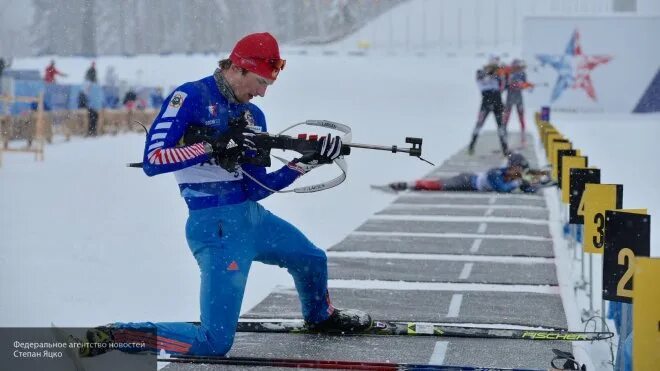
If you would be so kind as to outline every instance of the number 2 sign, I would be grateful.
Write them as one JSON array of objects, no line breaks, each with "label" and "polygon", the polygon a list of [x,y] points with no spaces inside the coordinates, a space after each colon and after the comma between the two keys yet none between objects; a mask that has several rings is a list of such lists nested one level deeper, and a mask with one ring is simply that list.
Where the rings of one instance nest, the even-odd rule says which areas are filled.
[{"label": "number 2 sign", "polygon": [[633,295],[633,275],[637,257],[648,257],[650,253],[650,229],[651,219],[650,215],[636,213],[645,210],[606,210],[604,218],[604,228],[605,232],[604,241],[603,276],[603,299],[631,303]]}]

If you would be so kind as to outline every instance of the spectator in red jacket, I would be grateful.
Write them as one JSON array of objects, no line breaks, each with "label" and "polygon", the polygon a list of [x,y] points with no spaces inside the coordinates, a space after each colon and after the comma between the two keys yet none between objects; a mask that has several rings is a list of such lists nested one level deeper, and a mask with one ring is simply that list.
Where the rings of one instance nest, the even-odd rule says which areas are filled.
[{"label": "spectator in red jacket", "polygon": [[56,75],[59,75],[65,77],[68,75],[56,69],[54,60],[51,60],[50,64],[47,67],[45,71],[44,81],[47,83],[55,83],[55,79]]}]

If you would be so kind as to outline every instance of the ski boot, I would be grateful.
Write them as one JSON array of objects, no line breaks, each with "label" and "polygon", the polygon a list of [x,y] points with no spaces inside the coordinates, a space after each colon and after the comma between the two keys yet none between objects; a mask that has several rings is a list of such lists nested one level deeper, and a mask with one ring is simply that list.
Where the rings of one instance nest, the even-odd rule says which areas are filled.
[{"label": "ski boot", "polygon": [[329,318],[322,322],[318,323],[305,323],[307,329],[313,332],[338,333],[361,333],[371,328],[372,324],[371,316],[367,313],[359,310],[351,309],[341,309],[335,308]]},{"label": "ski boot", "polygon": [[69,344],[79,344],[79,346],[71,346],[64,349],[67,358],[72,362],[76,371],[85,370],[84,366],[81,362],[82,358],[94,357],[108,352],[113,349],[112,345],[113,343],[112,326],[101,326],[87,330],[85,337],[81,339],[69,333],[67,333],[62,329],[52,325],[52,330],[57,340]]},{"label": "ski boot", "polygon": [[388,185],[390,189],[396,192],[408,190],[408,184],[405,182],[393,182]]},{"label": "ski boot", "polygon": [[502,150],[502,154],[503,152],[504,157],[508,157],[513,153],[509,148],[508,143],[507,143],[504,141],[503,140],[501,144]]},{"label": "ski boot", "polygon": [[478,136],[473,134],[472,138],[468,146],[467,154],[471,156],[475,154],[475,149],[476,141]]},{"label": "ski boot", "polygon": [[[556,370],[569,370],[586,371],[586,365],[580,365],[575,359],[574,355],[570,352],[566,352],[556,349],[552,349],[555,356],[551,361],[551,366]],[[560,363],[556,365],[556,361],[559,361]]]},{"label": "ski boot", "polygon": [[[76,341],[83,344],[83,345],[78,352],[79,357],[83,358],[88,357],[94,357],[106,353],[114,348],[110,345],[113,343],[114,339],[111,326],[100,326],[98,327],[87,330],[86,335],[84,340],[80,340]],[[105,344],[102,346],[99,344]]]}]

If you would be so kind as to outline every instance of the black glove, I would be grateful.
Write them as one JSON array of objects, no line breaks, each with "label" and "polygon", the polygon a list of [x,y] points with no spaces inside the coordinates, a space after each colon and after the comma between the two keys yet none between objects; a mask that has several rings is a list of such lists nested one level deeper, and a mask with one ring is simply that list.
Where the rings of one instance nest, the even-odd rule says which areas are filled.
[{"label": "black glove", "polygon": [[328,135],[320,139],[316,151],[305,155],[289,163],[289,167],[293,168],[303,174],[304,174],[321,165],[331,163],[340,156],[342,145],[341,137],[328,134]]},{"label": "black glove", "polygon": [[230,171],[235,170],[240,164],[245,156],[247,151],[256,151],[256,147],[253,138],[256,133],[246,128],[242,117],[230,120],[229,129],[219,137],[210,142],[213,151],[212,156],[220,166]]},{"label": "black glove", "polygon": [[244,155],[246,150],[256,150],[255,145],[251,138],[256,134],[246,129],[246,131],[228,132],[224,134],[210,143],[213,149],[214,156],[231,157],[235,157]]},{"label": "black glove", "polygon": [[522,192],[527,193],[534,193],[537,191],[537,187],[533,185],[529,182],[525,180],[523,180],[520,185],[519,188]]},{"label": "black glove", "polygon": [[339,157],[341,153],[342,143],[341,137],[337,136],[333,137],[329,133],[327,136],[320,139],[319,159],[319,163],[332,163],[335,159]]}]

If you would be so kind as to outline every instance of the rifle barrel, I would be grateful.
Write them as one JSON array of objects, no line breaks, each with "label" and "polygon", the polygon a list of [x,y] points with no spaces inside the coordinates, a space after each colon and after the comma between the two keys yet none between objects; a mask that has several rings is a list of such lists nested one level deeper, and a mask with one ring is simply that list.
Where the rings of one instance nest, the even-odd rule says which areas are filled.
[{"label": "rifle barrel", "polygon": [[393,153],[399,152],[410,153],[410,148],[401,148],[395,145],[393,146],[386,146],[374,145],[355,143],[343,143],[346,145],[350,147],[358,148],[371,149],[389,151]]}]

